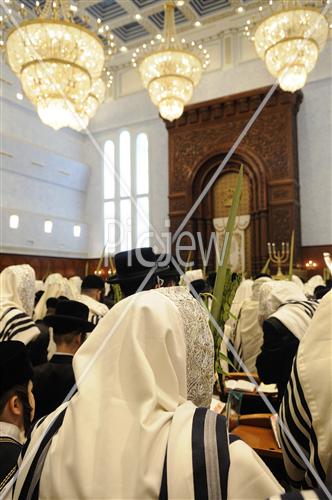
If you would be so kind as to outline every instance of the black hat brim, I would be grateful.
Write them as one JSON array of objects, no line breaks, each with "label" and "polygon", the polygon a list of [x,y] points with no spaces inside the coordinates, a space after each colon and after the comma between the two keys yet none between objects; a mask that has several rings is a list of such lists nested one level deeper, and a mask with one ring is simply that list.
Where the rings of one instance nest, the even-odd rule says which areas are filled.
[{"label": "black hat brim", "polygon": [[160,270],[157,274],[161,277],[159,278],[173,278],[180,279],[181,274],[175,269],[168,269],[164,270]]},{"label": "black hat brim", "polygon": [[67,327],[75,329],[79,329],[85,332],[90,332],[94,329],[96,325],[91,322],[79,318],[74,316],[70,316],[57,314],[55,315],[49,315],[45,317],[43,321],[44,321],[46,325],[54,328],[59,327],[64,328],[62,327]]},{"label": "black hat brim", "polygon": [[153,270],[149,279],[151,279],[157,275],[162,277],[164,272],[170,268],[166,267],[160,267],[153,265],[145,270],[138,273],[134,273],[123,275],[116,274],[108,278],[107,282],[112,285],[117,284],[134,282],[139,280],[143,280],[150,272],[152,268]]}]

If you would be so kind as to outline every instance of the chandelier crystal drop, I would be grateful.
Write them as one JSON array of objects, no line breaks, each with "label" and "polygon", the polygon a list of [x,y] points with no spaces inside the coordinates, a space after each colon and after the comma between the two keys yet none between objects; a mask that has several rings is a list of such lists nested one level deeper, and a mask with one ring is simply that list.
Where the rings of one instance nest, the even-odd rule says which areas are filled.
[{"label": "chandelier crystal drop", "polygon": [[326,43],[329,29],[327,19],[316,9],[311,6],[305,6],[305,1],[300,5],[294,0],[289,0],[285,9],[274,13],[260,23],[256,30],[254,37],[256,50],[260,58],[264,60],[269,71],[279,82],[281,88],[286,91],[294,92],[304,86],[308,75],[314,68],[320,52]]},{"label": "chandelier crystal drop", "polygon": [[74,23],[70,17],[69,5],[67,0],[46,0],[45,5],[38,18],[22,21],[20,25],[9,32],[6,44],[7,57],[10,67],[20,80],[23,90],[26,95],[36,107],[40,119],[46,124],[57,130],[63,127],[70,127],[80,131],[87,126],[89,120],[96,112],[105,95],[105,86],[100,77],[104,67],[105,59],[103,43],[96,34],[82,26]]},{"label": "chandelier crystal drop", "polygon": [[194,42],[190,44],[178,41],[175,31],[174,11],[175,7],[174,2],[166,2],[165,7],[165,13],[164,34],[158,47],[154,50],[154,40],[148,48],[146,43],[133,53],[132,61],[134,67],[138,66],[144,87],[148,90],[151,100],[159,109],[160,115],[171,122],[182,115],[184,107],[190,100],[193,94],[194,87],[199,83],[203,69],[209,64],[209,54]]}]

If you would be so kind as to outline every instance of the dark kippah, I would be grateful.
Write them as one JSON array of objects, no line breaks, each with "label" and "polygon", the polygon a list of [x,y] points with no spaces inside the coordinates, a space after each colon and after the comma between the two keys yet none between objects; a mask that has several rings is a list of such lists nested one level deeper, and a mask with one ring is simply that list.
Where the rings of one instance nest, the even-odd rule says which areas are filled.
[{"label": "dark kippah", "polygon": [[26,347],[21,341],[4,341],[0,343],[0,396],[1,396],[16,385],[28,383],[29,380],[33,378],[33,373]]},{"label": "dark kippah", "polygon": [[55,309],[57,305],[58,301],[58,299],[54,297],[51,297],[47,299],[46,304],[47,309],[52,308],[54,308]]},{"label": "dark kippah", "polygon": [[316,287],[314,291],[314,295],[317,300],[322,299],[330,290],[330,288],[326,286],[320,285]]},{"label": "dark kippah", "polygon": [[88,275],[83,279],[81,287],[82,290],[87,289],[94,289],[103,290],[105,285],[103,279],[98,276],[94,275]]}]

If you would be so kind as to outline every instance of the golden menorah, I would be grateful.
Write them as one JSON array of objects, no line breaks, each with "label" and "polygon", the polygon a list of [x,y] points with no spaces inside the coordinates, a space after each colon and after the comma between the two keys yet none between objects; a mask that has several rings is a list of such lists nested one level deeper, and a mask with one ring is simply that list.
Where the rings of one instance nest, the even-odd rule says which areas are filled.
[{"label": "golden menorah", "polygon": [[267,244],[269,257],[271,262],[277,265],[277,274],[272,277],[277,280],[281,280],[286,279],[281,269],[281,265],[286,263],[289,258],[289,242],[281,242],[281,250],[277,249],[275,243],[268,242]]}]

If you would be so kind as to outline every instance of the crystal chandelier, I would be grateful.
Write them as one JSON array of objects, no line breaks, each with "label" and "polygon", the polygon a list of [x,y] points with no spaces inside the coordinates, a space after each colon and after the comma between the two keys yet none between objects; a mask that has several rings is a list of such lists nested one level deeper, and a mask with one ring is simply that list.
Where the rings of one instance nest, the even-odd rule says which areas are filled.
[{"label": "crystal chandelier", "polygon": [[256,50],[260,58],[264,60],[269,71],[278,81],[281,88],[286,91],[294,92],[304,86],[308,75],[314,69],[319,53],[326,43],[329,28],[326,17],[316,8],[312,6],[312,2],[289,0],[274,3],[270,0],[269,5],[276,5],[279,10],[274,12],[260,23],[255,31],[254,40]]},{"label": "crystal chandelier", "polygon": [[176,36],[174,14],[175,6],[173,2],[166,2],[165,9],[164,36],[160,36],[160,43],[158,47],[154,48],[155,40],[151,41],[149,45],[145,44],[133,53],[132,62],[134,67],[138,66],[144,87],[147,88],[152,101],[159,109],[160,115],[171,122],[182,115],[184,107],[190,100],[195,86],[199,83],[203,69],[209,64],[209,55],[202,45],[197,45],[194,41],[189,44],[184,40],[179,41]]},{"label": "crystal chandelier", "polygon": [[21,82],[22,87],[25,94],[37,108],[38,115],[43,122],[57,130],[63,127],[70,127],[80,131],[86,127],[90,118],[94,115],[105,96],[105,85],[101,77],[105,61],[103,44],[96,34],[73,21],[69,0],[46,0],[44,7],[39,13],[39,17],[23,21],[9,32],[6,44],[7,57],[10,66]]}]

